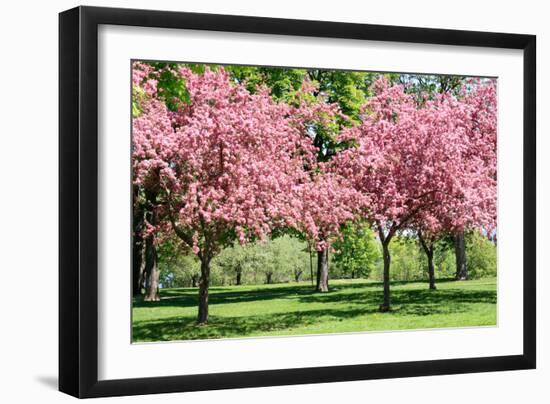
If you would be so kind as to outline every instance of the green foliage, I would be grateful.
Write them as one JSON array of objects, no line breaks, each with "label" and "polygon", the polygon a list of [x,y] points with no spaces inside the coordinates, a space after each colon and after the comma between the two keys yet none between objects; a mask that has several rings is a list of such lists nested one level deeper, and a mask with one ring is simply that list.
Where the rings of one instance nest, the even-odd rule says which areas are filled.
[{"label": "green foliage", "polygon": [[163,261],[159,263],[160,275],[159,281],[163,288],[186,287],[194,285],[192,284],[197,282],[200,277],[200,263],[194,256],[186,255],[180,255],[177,259],[169,261]]},{"label": "green foliage", "polygon": [[[307,71],[311,79],[319,85],[319,92],[325,96],[328,102],[338,104],[342,112],[353,120],[358,122],[360,115],[361,109],[370,94],[369,86],[373,79],[380,75],[375,73],[331,70],[324,70],[312,69]],[[339,124],[345,124],[343,121]]]},{"label": "green foliage", "polygon": [[133,86],[132,91],[132,118],[136,118],[141,114],[142,110],[141,105],[143,101],[146,96],[144,91],[140,88],[135,86]]},{"label": "green foliage", "polygon": [[[337,142],[337,136],[341,128],[359,121],[362,106],[370,95],[369,86],[377,75],[376,73],[307,69],[279,68],[244,66],[229,65],[224,67],[237,82],[246,83],[248,91],[255,92],[258,86],[269,86],[273,98],[296,106],[300,100],[308,102],[316,102],[316,95],[329,102],[338,104],[342,112],[349,117],[350,122],[339,117],[332,121],[323,123],[311,122],[310,131],[315,145],[319,151],[318,157],[320,161],[327,161],[339,150],[351,146],[347,143]],[[311,95],[297,94],[306,78],[318,85],[318,93]]]},{"label": "green foliage", "polygon": [[339,115],[331,122],[322,124],[316,123],[312,126],[313,142],[319,151],[317,157],[319,161],[328,161],[339,151],[352,146],[351,142],[341,142],[336,139],[342,127],[349,126],[360,121],[362,107],[370,94],[369,84],[377,74],[371,73],[313,69],[308,69],[307,73],[311,81],[318,85],[318,95],[323,99],[330,103],[338,104],[341,112],[347,116],[349,120],[342,119]]},{"label": "green foliage", "polygon": [[331,268],[333,274],[341,273],[344,277],[358,278],[360,277],[367,278],[370,274],[380,263],[381,256],[379,244],[376,239],[374,233],[366,223],[346,224],[342,230],[342,238],[333,243],[333,247],[335,252],[332,256],[333,269]]},{"label": "green foliage", "polygon": [[[185,104],[190,102],[189,94],[184,79],[178,74],[176,74],[177,70],[181,65],[176,63],[153,62],[146,63],[154,68],[148,78],[157,80],[157,86],[158,98],[163,100],[169,110],[175,111]],[[132,91],[132,115],[135,119],[142,113],[141,105],[147,96],[143,89],[139,87],[133,86]],[[204,69],[206,65],[189,65],[199,69]]]},{"label": "green foliage", "polygon": [[224,66],[225,70],[229,72],[235,81],[245,84],[247,89],[252,93],[256,92],[258,87],[262,86],[266,86],[271,89],[271,94],[274,99],[286,102],[294,101],[296,96],[296,92],[300,89],[306,73],[305,69],[281,68],[262,67],[231,65]]},{"label": "green foliage", "polygon": [[168,109],[174,111],[175,111],[184,104],[188,104],[190,102],[189,95],[185,84],[185,80],[181,78],[181,76],[175,73],[180,66],[176,63],[165,63],[156,62],[150,63],[155,69],[155,78],[157,81],[157,89],[159,98],[164,100]]},{"label": "green foliage", "polygon": [[224,249],[220,254],[215,257],[212,263],[212,272],[215,273],[220,272],[224,274],[230,284],[236,283],[237,278],[242,279],[253,266],[254,264],[254,259],[253,248],[240,246],[241,245],[235,245]]},{"label": "green foliage", "polygon": [[269,271],[280,276],[284,279],[288,279],[290,274],[292,280],[300,279],[307,271],[309,267],[309,256],[306,243],[300,241],[287,235],[274,239],[269,243],[265,247],[267,258],[264,272]]},{"label": "green foliage", "polygon": [[236,244],[222,250],[220,254],[212,260],[212,274],[218,273],[218,277],[222,279],[221,273],[225,274],[225,280],[230,284],[235,284],[239,272],[241,283],[252,284],[264,283],[268,280],[273,283],[286,282],[309,277],[309,257],[307,251],[307,244],[299,239],[286,235],[281,236],[264,242],[260,241],[243,246]]},{"label": "green foliage", "polygon": [[390,246],[391,260],[391,266],[392,264],[390,275],[392,280],[406,281],[417,280],[422,280],[427,278],[427,264],[425,256],[421,250],[416,239],[411,237],[399,236],[392,241]]},{"label": "green foliage", "polygon": [[443,75],[427,75],[405,74],[401,74],[399,77],[399,83],[405,86],[406,92],[416,94],[420,97],[424,94],[429,97],[436,93],[450,93],[456,96],[459,95],[461,88],[465,78],[461,76]]},{"label": "green foliage", "polygon": [[[392,280],[406,281],[427,280],[427,259],[425,254],[419,246],[418,241],[415,237],[402,235],[394,238],[390,245],[391,263],[391,269],[390,276]],[[477,231],[466,232],[466,262],[470,279],[476,279],[497,276],[497,252],[495,244]],[[456,258],[452,236],[442,238],[435,243],[434,261],[436,280],[454,278],[456,273]],[[382,280],[382,266],[379,262],[370,278]]]},{"label": "green foliage", "polygon": [[452,237],[446,237],[437,241],[435,245],[434,260],[435,272],[436,278],[443,279],[447,279],[454,278],[456,273],[456,258],[454,248],[454,243]]},{"label": "green foliage", "polygon": [[157,247],[159,274],[160,272],[159,281],[162,288],[186,287],[191,286],[198,281],[200,274],[200,262],[183,244],[176,239],[167,239]]},{"label": "green foliage", "polygon": [[496,245],[477,231],[473,231],[466,235],[466,263],[470,280],[490,276],[496,276],[497,272],[497,252]]},{"label": "green foliage", "polygon": [[[390,279],[396,281],[425,281],[428,279],[427,258],[424,251],[421,247],[417,238],[411,234],[396,236],[391,242],[389,247],[391,259],[391,264]],[[442,240],[435,243],[434,261],[436,281],[439,279],[446,279],[454,277],[455,265],[454,249],[446,240]],[[383,274],[383,263],[380,262],[373,273],[373,279],[382,280]]]}]

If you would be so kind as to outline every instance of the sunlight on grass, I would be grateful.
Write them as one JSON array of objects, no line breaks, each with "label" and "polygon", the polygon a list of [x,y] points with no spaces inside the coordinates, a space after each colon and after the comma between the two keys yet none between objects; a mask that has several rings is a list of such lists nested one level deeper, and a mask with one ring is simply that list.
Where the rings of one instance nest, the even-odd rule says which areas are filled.
[{"label": "sunlight on grass", "polygon": [[191,288],[165,289],[161,291],[162,300],[158,302],[145,302],[140,298],[133,300],[133,341],[140,342],[216,338],[234,338],[239,337],[312,334],[411,329],[480,326],[496,325],[496,278],[468,281],[440,281],[435,291],[428,290],[425,282],[392,282],[392,312],[380,314],[377,309],[382,297],[382,288],[379,282],[360,280],[331,281],[329,293],[314,293],[310,283],[215,287],[210,288],[209,324],[205,326],[196,326],[197,304],[197,289]]}]

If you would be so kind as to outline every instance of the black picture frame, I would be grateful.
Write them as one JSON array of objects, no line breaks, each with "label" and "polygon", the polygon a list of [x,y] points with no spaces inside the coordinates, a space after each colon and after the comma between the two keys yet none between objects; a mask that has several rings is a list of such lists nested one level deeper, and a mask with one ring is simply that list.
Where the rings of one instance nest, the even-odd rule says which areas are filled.
[{"label": "black picture frame", "polygon": [[[526,35],[389,26],[176,12],[86,7],[78,7],[59,14],[59,346],[59,390],[79,398],[283,385],[495,371],[536,368],[536,201],[536,126],[536,36]],[[356,365],[255,371],[98,381],[98,164],[98,28],[100,24],[318,37],[515,49],[523,50],[523,146],[523,204],[523,353],[519,355]]]}]

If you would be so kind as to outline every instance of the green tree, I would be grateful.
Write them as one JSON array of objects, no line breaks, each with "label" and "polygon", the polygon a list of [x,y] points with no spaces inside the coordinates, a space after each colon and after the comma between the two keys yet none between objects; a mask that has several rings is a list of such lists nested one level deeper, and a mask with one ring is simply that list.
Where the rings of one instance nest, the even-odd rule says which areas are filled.
[{"label": "green tree", "polygon": [[224,67],[232,76],[235,81],[245,84],[248,90],[252,93],[256,92],[258,87],[265,86],[270,88],[272,97],[277,100],[286,102],[295,101],[296,93],[300,89],[307,72],[305,69],[281,68],[259,67],[234,65],[229,65]]},{"label": "green tree", "polygon": [[170,258],[166,259],[159,262],[160,276],[159,282],[163,288],[196,287],[197,287],[200,274],[200,264],[196,257],[189,255],[181,255],[176,258],[178,259]]},{"label": "green tree", "polygon": [[163,288],[184,287],[196,287],[200,276],[200,263],[196,257],[178,240],[174,238],[168,238],[158,246],[157,251],[158,256],[159,278],[159,283]]},{"label": "green tree", "polygon": [[298,280],[301,278],[308,267],[309,263],[305,244],[296,238],[284,235],[271,240],[265,244],[257,243],[258,254],[260,258],[261,270],[265,276],[265,282],[269,284],[276,282],[286,282],[290,280]]},{"label": "green tree", "polygon": [[475,279],[485,277],[496,276],[497,272],[497,250],[496,245],[485,236],[478,231],[472,231],[466,235],[466,253],[468,257],[468,266],[469,276],[471,279]]},{"label": "green tree", "polygon": [[332,258],[332,261],[336,267],[343,274],[355,278],[361,277],[368,278],[371,272],[375,269],[381,258],[380,250],[373,231],[363,222],[352,224],[346,224],[342,230],[342,238],[333,243],[333,247],[335,251]]},{"label": "green tree", "polygon": [[241,285],[243,282],[243,278],[247,271],[250,268],[254,261],[254,246],[242,246],[237,244],[226,248],[216,257],[214,259],[212,264],[214,273],[218,269],[227,275],[232,281],[230,283],[237,285]]},{"label": "green tree", "polygon": [[[392,271],[389,278],[393,281],[404,281],[423,280],[427,278],[425,269],[427,264],[424,255],[420,249],[416,239],[408,235],[399,235],[394,237],[392,244]],[[376,279],[383,280],[383,269],[380,264],[376,269]]]},{"label": "green tree", "polygon": [[298,238],[287,235],[282,235],[275,238],[263,241],[259,241],[243,246],[237,244],[225,248],[212,262],[213,273],[217,273],[220,279],[222,273],[232,279],[231,284],[258,283],[274,283],[287,282],[292,280],[297,281],[308,277],[309,269],[309,259],[306,243]]},{"label": "green tree", "polygon": [[458,96],[465,79],[463,76],[449,75],[429,75],[407,74],[400,74],[396,81],[403,85],[408,93],[414,93],[419,96],[426,95],[429,97],[436,93],[450,93],[456,96]]}]

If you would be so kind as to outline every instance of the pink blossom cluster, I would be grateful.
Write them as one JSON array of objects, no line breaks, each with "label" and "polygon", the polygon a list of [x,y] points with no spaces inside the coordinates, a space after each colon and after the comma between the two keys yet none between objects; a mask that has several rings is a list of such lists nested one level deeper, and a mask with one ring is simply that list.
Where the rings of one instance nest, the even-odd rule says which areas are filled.
[{"label": "pink blossom cluster", "polygon": [[365,196],[363,212],[379,230],[388,235],[412,226],[431,233],[452,232],[471,226],[493,229],[496,224],[496,87],[494,81],[469,83],[463,91],[463,96],[458,98],[448,94],[437,94],[431,99],[424,99],[420,104],[414,95],[406,93],[403,87],[398,85],[391,86],[384,78],[374,84],[375,94],[366,105],[362,124],[344,131],[341,135],[341,139],[355,139],[359,146],[343,151],[336,156],[333,162],[336,171],[353,182],[353,187]]},{"label": "pink blossom cluster", "polygon": [[400,86],[392,86],[383,78],[374,84],[375,95],[365,104],[362,124],[343,129],[338,139],[352,141],[355,146],[338,152],[328,163],[318,163],[311,135],[311,123],[326,125],[341,115],[336,105],[305,96],[315,91],[313,84],[306,82],[296,106],[274,101],[265,87],[252,94],[242,85],[234,82],[223,68],[196,74],[184,66],[175,73],[185,80],[190,101],[175,111],[169,111],[157,95],[155,75],[147,64],[135,63],[133,71],[133,85],[146,95],[140,98],[140,115],[133,120],[133,167],[135,184],[159,192],[164,198],[159,206],[160,227],[176,227],[196,254],[213,253],[227,240],[235,238],[243,244],[253,238],[263,238],[276,228],[291,227],[300,230],[321,249],[326,248],[331,239],[338,236],[342,224],[359,216],[369,219],[380,231],[395,232],[412,226],[434,234],[474,226],[492,230],[496,222],[496,84],[492,81],[466,83],[460,97],[443,94],[419,101]]},{"label": "pink blossom cluster", "polygon": [[147,101],[142,114],[133,121],[133,166],[135,183],[146,187],[157,186],[166,194],[168,207],[175,216],[174,223],[189,235],[195,252],[215,249],[215,244],[233,232],[241,244],[253,237],[263,238],[277,227],[299,227],[302,219],[300,208],[305,184],[311,180],[310,172],[306,168],[315,166],[315,150],[310,138],[303,133],[303,125],[299,125],[295,108],[283,103],[275,103],[265,89],[251,95],[244,86],[233,84],[223,68],[213,71],[208,69],[202,74],[195,74],[183,67],[179,72],[185,80],[190,97],[190,103],[175,113],[168,112],[163,103],[152,97]]}]

